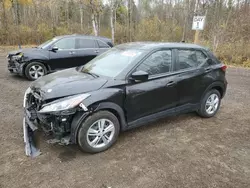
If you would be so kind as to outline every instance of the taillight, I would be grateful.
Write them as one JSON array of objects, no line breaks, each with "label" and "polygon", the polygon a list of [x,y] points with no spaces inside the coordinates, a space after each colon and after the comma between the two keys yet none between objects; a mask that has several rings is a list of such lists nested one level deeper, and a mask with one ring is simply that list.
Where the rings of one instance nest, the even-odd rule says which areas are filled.
[{"label": "taillight", "polygon": [[225,72],[226,72],[227,66],[226,65],[222,65],[221,70]]}]

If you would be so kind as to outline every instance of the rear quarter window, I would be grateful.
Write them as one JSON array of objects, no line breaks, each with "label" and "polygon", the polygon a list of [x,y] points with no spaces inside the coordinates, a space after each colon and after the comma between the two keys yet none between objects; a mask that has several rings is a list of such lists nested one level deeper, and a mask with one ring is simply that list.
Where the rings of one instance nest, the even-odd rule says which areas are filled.
[{"label": "rear quarter window", "polygon": [[213,61],[214,64],[220,64],[221,63],[219,59],[214,55],[212,51],[208,50],[205,52],[207,52],[209,56]]},{"label": "rear quarter window", "polygon": [[99,48],[110,48],[110,46],[104,42],[99,40],[97,40],[97,41]]}]

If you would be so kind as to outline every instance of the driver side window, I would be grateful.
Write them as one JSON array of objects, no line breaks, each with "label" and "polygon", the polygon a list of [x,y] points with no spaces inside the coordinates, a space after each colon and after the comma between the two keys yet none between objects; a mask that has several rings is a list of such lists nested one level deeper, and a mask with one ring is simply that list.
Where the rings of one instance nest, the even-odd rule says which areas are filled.
[{"label": "driver side window", "polygon": [[55,43],[53,46],[58,47],[58,49],[64,49],[62,50],[71,49],[75,49],[75,38],[65,38],[63,39],[62,39]]},{"label": "driver side window", "polygon": [[137,67],[135,71],[144,71],[148,73],[150,77],[150,75],[156,75],[170,72],[171,70],[172,59],[172,55],[171,50],[161,50],[163,51],[159,51],[155,52],[149,56],[146,60]]}]

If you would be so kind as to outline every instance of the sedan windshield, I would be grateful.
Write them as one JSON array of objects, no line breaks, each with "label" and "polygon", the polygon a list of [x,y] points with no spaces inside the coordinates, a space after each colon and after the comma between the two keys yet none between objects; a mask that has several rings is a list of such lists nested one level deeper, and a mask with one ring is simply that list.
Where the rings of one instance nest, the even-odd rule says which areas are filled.
[{"label": "sedan windshield", "polygon": [[83,67],[82,72],[87,73],[98,75],[102,76],[115,77],[131,64],[133,61],[135,59],[143,52],[139,50],[122,49],[112,48],[112,49],[95,58],[88,63]]},{"label": "sedan windshield", "polygon": [[53,39],[47,41],[38,46],[38,48],[44,49],[49,46],[54,42],[58,39],[57,38],[53,38]]}]

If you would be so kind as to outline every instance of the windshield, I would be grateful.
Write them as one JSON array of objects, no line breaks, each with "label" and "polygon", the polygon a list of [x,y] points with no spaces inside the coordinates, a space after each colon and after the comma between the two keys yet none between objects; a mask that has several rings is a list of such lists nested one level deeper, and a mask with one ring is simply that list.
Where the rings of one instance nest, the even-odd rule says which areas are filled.
[{"label": "windshield", "polygon": [[133,62],[133,60],[139,56],[142,52],[143,51],[136,50],[122,49],[112,48],[112,49],[95,58],[88,63],[83,67],[82,72],[87,73],[98,75],[111,77],[115,77],[120,73]]},{"label": "windshield", "polygon": [[57,38],[53,38],[53,39],[47,41],[38,46],[38,48],[44,49],[51,45],[53,42],[57,40]]}]

